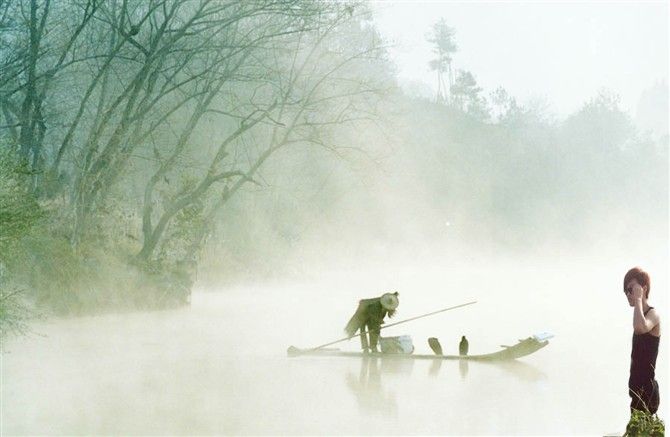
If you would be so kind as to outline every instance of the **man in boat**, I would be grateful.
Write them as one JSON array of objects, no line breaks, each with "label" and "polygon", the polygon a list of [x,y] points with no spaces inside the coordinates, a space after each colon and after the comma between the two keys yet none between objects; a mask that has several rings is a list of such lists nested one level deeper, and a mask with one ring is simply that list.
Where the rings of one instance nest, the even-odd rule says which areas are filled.
[{"label": "man in boat", "polygon": [[398,292],[384,293],[381,297],[360,300],[356,311],[347,324],[345,330],[348,336],[354,336],[357,331],[360,331],[361,347],[364,352],[378,352],[377,346],[379,338],[380,330],[386,316],[393,317],[399,304],[398,296]]},{"label": "man in boat", "polygon": [[647,301],[650,290],[650,276],[638,266],[629,270],[624,277],[623,285],[625,294],[629,304],[633,309],[633,329],[630,375],[628,386],[631,399],[630,409],[631,413],[635,410],[640,410],[655,415],[659,405],[659,388],[655,376],[656,362],[661,331],[660,318],[657,310],[650,306]]}]

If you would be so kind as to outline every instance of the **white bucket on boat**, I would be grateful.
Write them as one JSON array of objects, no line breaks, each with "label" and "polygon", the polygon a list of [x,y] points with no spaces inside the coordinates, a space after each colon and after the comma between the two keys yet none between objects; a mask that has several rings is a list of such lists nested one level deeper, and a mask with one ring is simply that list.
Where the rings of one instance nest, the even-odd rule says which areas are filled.
[{"label": "white bucket on boat", "polygon": [[411,336],[407,335],[401,335],[403,336],[389,337],[380,337],[379,341],[380,341],[381,352],[384,353],[409,354],[413,353],[414,348]]}]

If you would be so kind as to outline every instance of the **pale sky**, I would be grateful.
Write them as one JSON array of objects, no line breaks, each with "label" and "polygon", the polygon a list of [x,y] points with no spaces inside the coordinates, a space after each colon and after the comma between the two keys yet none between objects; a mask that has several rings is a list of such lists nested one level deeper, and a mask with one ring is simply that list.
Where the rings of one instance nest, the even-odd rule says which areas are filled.
[{"label": "pale sky", "polygon": [[546,98],[556,115],[563,116],[577,109],[603,87],[619,93],[623,107],[634,115],[640,94],[655,83],[668,78],[668,2],[607,2],[603,1],[581,2],[505,2],[403,1],[389,0],[373,2],[374,20],[383,37],[395,46],[389,51],[397,66],[401,85],[419,81],[436,90],[436,76],[428,67],[428,61],[432,58],[431,47],[425,38],[432,24],[443,17],[456,31],[456,41],[459,49],[454,58],[454,68],[470,70],[487,93],[500,85],[522,102],[535,98]]}]

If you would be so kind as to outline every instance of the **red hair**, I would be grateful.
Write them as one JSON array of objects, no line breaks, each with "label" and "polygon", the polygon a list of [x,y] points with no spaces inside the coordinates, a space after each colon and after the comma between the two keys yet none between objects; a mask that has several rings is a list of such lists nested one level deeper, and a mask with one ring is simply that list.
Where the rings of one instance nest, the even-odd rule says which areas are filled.
[{"label": "red hair", "polygon": [[627,285],[631,280],[635,279],[642,287],[646,287],[646,298],[648,298],[650,289],[650,277],[648,273],[644,271],[639,267],[634,267],[629,270],[624,277],[623,284],[624,292]]}]

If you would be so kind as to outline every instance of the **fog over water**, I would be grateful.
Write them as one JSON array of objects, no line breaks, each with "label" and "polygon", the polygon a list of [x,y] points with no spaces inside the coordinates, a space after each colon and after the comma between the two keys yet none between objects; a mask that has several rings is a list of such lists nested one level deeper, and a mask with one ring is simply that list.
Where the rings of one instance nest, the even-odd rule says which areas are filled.
[{"label": "fog over water", "polygon": [[[623,429],[627,420],[626,386],[630,347],[631,311],[621,292],[620,277],[626,261],[605,256],[586,258],[576,254],[556,260],[474,259],[468,262],[451,258],[434,259],[432,264],[419,259],[392,266],[378,264],[363,268],[314,274],[309,280],[241,287],[221,293],[214,289],[197,289],[189,309],[149,313],[117,314],[50,321],[35,325],[36,335],[6,344],[3,359],[3,434],[358,434],[595,435]],[[557,335],[546,348],[516,362],[500,364],[425,361],[314,357],[287,358],[285,351],[288,346],[308,347],[338,338],[359,297],[373,295],[393,283],[400,292],[401,305],[396,320],[475,299],[478,304],[389,329],[386,335],[412,334],[418,353],[430,353],[425,340],[430,336],[440,337],[446,353],[455,353],[461,334],[470,339],[470,353],[486,353],[545,329]],[[647,264],[648,269],[655,274],[652,301],[661,308],[667,305],[667,273],[662,264]],[[660,353],[658,363],[663,400],[667,394],[667,355]],[[343,349],[356,350],[358,340],[343,344]],[[662,336],[661,351],[667,343]]]},{"label": "fog over water", "polygon": [[[633,313],[621,288],[625,271],[638,265],[651,274],[650,303],[669,324],[667,4],[658,2],[625,3],[428,2],[411,17],[415,2],[385,3],[161,0],[88,2],[69,0],[30,3],[33,19],[22,7],[0,1],[0,75],[11,78],[0,84],[0,203],[14,214],[0,214],[0,323],[13,329],[0,339],[0,435],[587,435],[622,434],[630,417],[628,390]],[[431,354],[427,338],[438,337],[446,354],[456,354],[461,335],[469,338],[470,354],[487,354],[543,331],[555,335],[543,349],[515,361],[492,363],[360,357],[287,356],[287,347],[308,348],[339,339],[359,300],[398,290],[400,307],[389,323],[472,301],[476,304],[383,330],[385,336],[411,335],[417,354]],[[661,335],[656,375],[661,389],[660,418],[670,420],[668,334]],[[46,30],[33,66],[44,81],[23,78],[25,46],[42,13]],[[31,141],[19,110],[33,107]],[[336,345],[344,351],[360,351],[358,338]],[[79,24],[83,30],[59,57],[67,37]]]}]

